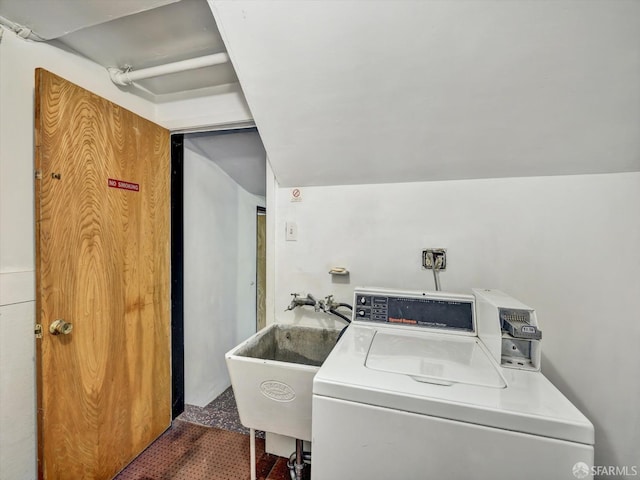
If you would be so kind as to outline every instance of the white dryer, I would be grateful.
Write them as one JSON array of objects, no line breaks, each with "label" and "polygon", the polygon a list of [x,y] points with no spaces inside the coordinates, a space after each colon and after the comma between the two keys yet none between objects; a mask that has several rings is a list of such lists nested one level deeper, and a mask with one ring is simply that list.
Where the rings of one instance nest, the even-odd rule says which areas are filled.
[{"label": "white dryer", "polygon": [[[312,416],[312,480],[467,479],[517,479],[526,480],[592,478],[594,430],[590,421],[535,368],[506,368],[500,364],[500,352],[490,351],[503,345],[515,349],[513,340],[497,342],[491,332],[478,336],[474,295],[390,291],[378,289],[356,289],[353,321],[314,378]],[[495,309],[496,332],[501,332],[499,309]],[[498,292],[493,298],[509,298]],[[479,324],[489,325],[485,317]],[[539,356],[539,344],[534,351]]]}]

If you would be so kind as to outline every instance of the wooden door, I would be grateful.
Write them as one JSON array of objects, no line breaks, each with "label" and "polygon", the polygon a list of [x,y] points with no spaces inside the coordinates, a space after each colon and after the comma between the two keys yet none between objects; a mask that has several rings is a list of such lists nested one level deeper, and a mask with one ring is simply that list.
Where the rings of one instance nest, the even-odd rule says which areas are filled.
[{"label": "wooden door", "polygon": [[256,276],[257,280],[256,291],[257,306],[256,325],[257,330],[260,330],[266,326],[266,210],[257,209],[257,221],[256,225],[257,229],[256,254]]},{"label": "wooden door", "polygon": [[[36,299],[37,323],[43,327],[42,337],[36,340],[38,407],[38,475],[44,479],[111,479],[171,424],[170,331],[170,248],[169,242],[170,188],[170,148],[168,131],[43,69],[36,70],[35,154],[36,246]],[[72,324],[72,330],[58,322],[59,334],[51,334],[49,328],[58,318]]]}]

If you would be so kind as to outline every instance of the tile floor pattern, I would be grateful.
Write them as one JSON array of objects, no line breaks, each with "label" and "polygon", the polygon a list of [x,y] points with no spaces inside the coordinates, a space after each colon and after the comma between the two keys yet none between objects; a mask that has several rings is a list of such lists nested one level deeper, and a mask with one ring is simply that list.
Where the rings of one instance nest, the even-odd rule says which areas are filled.
[{"label": "tile floor pattern", "polygon": [[[203,408],[191,405],[185,405],[185,411],[177,418],[206,426],[211,426],[248,435],[250,430],[245,428],[240,422],[234,395],[232,388],[230,387],[210,403]],[[258,431],[256,433],[257,438],[264,438],[264,432]]]},{"label": "tile floor pattern", "polygon": [[[212,402],[203,408],[185,404],[185,412],[176,419],[170,429],[165,433],[113,480],[250,480],[249,430],[240,423],[233,391],[230,387]],[[256,431],[256,471],[258,480],[290,480],[287,459],[266,453],[264,443],[264,432]],[[304,479],[308,480],[310,476],[310,466],[304,470]]]},{"label": "tile floor pattern", "polygon": [[[170,428],[113,480],[250,480],[249,463],[250,459],[249,444],[249,436],[239,433],[212,427],[207,427],[176,419]],[[290,480],[286,459],[265,453],[263,439],[256,439],[257,477],[261,480]],[[310,472],[306,471],[305,478]]]}]

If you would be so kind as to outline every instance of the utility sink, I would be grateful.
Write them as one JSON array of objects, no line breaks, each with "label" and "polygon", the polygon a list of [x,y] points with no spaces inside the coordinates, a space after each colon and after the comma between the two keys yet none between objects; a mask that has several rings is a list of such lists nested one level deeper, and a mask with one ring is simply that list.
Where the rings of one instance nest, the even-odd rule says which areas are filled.
[{"label": "utility sink", "polygon": [[311,420],[312,386],[313,378],[335,344],[340,330],[316,328],[281,324],[271,324],[234,348],[226,354],[226,361],[233,388],[241,423],[246,427],[287,436],[311,442]]}]

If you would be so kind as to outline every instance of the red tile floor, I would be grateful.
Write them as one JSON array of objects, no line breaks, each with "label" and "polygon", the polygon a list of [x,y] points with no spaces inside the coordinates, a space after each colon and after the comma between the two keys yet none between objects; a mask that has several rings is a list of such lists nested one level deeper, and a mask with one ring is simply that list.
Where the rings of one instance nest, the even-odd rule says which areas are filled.
[{"label": "red tile floor", "polygon": [[[114,479],[117,480],[250,480],[250,458],[249,435],[208,426],[204,426],[177,419],[167,431]],[[256,438],[257,478],[261,480],[290,480],[286,459],[265,453],[264,439]],[[305,479],[309,476],[310,472],[308,467],[305,471]]]}]

